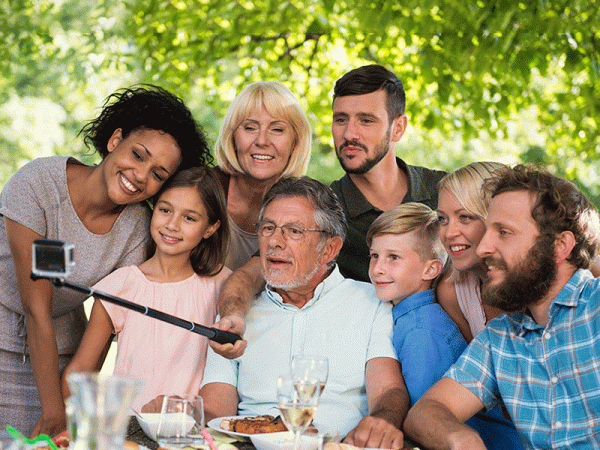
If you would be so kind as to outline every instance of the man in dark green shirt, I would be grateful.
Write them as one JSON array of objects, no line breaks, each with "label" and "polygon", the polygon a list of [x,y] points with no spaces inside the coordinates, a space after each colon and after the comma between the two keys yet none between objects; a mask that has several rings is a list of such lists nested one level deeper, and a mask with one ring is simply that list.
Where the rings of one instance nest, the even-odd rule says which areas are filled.
[{"label": "man in dark green shirt", "polygon": [[368,282],[369,250],[366,243],[366,234],[370,225],[382,212],[406,202],[415,201],[437,209],[438,183],[446,172],[409,165],[395,156],[395,144],[403,136],[407,123],[407,117],[404,113],[405,105],[405,95],[401,81],[390,71],[379,65],[368,65],[350,71],[336,82],[334,89],[332,132],[337,156],[347,175],[331,184],[343,206],[349,228],[347,238],[337,260],[341,273],[346,277]]}]

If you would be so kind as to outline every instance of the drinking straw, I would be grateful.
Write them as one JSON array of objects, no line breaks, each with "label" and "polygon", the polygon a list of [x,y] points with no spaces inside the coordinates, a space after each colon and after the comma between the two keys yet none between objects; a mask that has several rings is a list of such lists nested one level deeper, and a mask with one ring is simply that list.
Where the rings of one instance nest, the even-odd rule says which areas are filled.
[{"label": "drinking straw", "polygon": [[22,441],[26,444],[30,445],[41,441],[45,441],[52,450],[58,450],[58,447],[56,445],[48,435],[42,434],[32,439],[27,438],[21,433],[13,427],[7,424],[6,429],[13,440],[18,441]]},{"label": "drinking straw", "polygon": [[201,431],[201,434],[205,439],[209,446],[211,450],[218,450],[218,448],[214,440],[207,429],[203,428]]}]

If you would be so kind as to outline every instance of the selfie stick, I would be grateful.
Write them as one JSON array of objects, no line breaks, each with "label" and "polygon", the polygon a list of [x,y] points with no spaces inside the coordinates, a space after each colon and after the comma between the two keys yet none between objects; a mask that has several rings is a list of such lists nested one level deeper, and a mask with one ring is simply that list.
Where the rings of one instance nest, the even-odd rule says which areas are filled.
[{"label": "selfie stick", "polygon": [[56,287],[67,287],[83,293],[109,302],[140,313],[147,316],[178,326],[207,337],[207,338],[220,344],[224,344],[228,343],[235,344],[235,342],[242,339],[239,335],[214,328],[208,327],[144,306],[113,296],[97,291],[92,288],[82,286],[69,282],[62,278],[37,275],[33,273],[31,275],[32,280],[43,279],[49,279]]}]

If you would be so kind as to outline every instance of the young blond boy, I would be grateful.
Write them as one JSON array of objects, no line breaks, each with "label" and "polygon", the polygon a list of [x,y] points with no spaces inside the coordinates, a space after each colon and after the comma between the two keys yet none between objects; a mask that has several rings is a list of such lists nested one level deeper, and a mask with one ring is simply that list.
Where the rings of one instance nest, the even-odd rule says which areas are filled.
[{"label": "young blond boy", "polygon": [[372,223],[367,234],[367,244],[370,248],[369,276],[379,299],[393,304],[394,332],[392,338],[412,404],[416,402],[426,390],[439,380],[467,346],[457,326],[436,302],[432,285],[442,270],[447,257],[439,238],[439,225],[436,213],[426,206],[418,203],[405,203],[382,214]]}]

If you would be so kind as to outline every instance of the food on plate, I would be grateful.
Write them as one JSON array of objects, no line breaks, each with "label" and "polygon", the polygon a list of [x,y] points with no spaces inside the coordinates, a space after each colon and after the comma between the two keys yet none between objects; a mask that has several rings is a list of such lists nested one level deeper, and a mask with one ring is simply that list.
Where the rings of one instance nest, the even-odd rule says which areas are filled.
[{"label": "food on plate", "polygon": [[223,430],[247,434],[272,433],[277,432],[288,431],[282,420],[278,417],[276,418],[270,415],[263,415],[261,416],[256,416],[240,418],[226,419],[223,420],[220,425]]},{"label": "food on plate", "polygon": [[329,442],[324,445],[323,449],[326,450],[362,450],[361,448],[353,446],[349,444],[333,442]]},{"label": "food on plate", "polygon": [[124,443],[123,448],[124,446],[124,450],[139,450],[139,444],[136,444],[138,443],[132,441],[126,440]]}]

